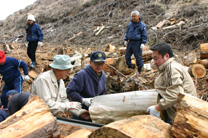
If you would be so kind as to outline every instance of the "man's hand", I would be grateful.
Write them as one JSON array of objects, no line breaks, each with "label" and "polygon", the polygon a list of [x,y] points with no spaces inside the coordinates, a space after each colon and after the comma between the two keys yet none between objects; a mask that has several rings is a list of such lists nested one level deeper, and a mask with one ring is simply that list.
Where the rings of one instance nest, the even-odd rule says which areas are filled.
[{"label": "man's hand", "polygon": [[143,50],[145,46],[144,44],[141,44],[140,47],[141,50]]},{"label": "man's hand", "polygon": [[147,112],[150,112],[150,115],[156,116],[156,117],[160,118],[160,112],[158,111],[157,110],[155,105],[148,107]]},{"label": "man's hand", "polygon": [[31,78],[27,75],[25,75],[24,78],[25,81],[29,81],[30,79]]},{"label": "man's hand", "polygon": [[82,104],[86,105],[88,107],[91,105],[93,98],[82,98]]},{"label": "man's hand", "polygon": [[79,102],[70,102],[66,103],[66,105],[68,109],[69,110],[75,109],[80,110],[81,110],[81,103]]},{"label": "man's hand", "polygon": [[124,46],[127,46],[128,45],[128,41],[125,41],[124,44]]},{"label": "man's hand", "polygon": [[42,42],[38,42],[38,46],[42,47],[43,46]]},{"label": "man's hand", "polygon": [[88,111],[84,109],[79,110],[73,109],[74,110],[70,110],[70,111],[74,116],[82,118],[86,120],[90,120],[90,116],[89,111]]}]

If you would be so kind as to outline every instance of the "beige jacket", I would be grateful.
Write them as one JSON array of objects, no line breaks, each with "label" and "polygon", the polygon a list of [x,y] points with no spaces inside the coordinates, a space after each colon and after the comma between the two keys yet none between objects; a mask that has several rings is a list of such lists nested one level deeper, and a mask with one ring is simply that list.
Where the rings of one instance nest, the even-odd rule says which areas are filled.
[{"label": "beige jacket", "polygon": [[175,61],[175,59],[173,58],[171,58],[159,67],[159,75],[155,80],[154,84],[155,88],[158,92],[159,93],[161,98],[158,103],[158,104],[162,110],[165,110],[168,116],[171,120],[173,120],[175,115],[176,109],[175,111],[174,105],[175,105],[177,101],[178,95],[180,92],[184,92],[190,94],[194,96],[196,96],[196,89],[192,79],[187,71],[184,66]]},{"label": "beige jacket", "polygon": [[66,104],[66,103],[70,101],[67,98],[66,90],[65,85],[63,80],[58,81],[60,82],[59,86],[58,88],[58,83],[53,70],[51,70],[40,74],[33,83],[32,85],[31,92],[31,96],[37,95],[42,98],[49,107],[52,113],[55,114],[59,112],[64,112],[62,111],[68,110]]}]

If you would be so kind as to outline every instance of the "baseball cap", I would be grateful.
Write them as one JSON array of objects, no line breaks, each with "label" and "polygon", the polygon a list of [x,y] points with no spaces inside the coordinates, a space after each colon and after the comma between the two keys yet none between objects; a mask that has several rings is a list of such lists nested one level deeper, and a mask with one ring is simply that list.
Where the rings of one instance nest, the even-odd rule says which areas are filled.
[{"label": "baseball cap", "polygon": [[2,63],[6,61],[6,56],[4,51],[0,51],[0,63]]},{"label": "baseball cap", "polygon": [[90,60],[94,62],[106,62],[105,58],[106,60],[106,56],[104,52],[100,51],[97,51],[93,52],[90,56]]}]

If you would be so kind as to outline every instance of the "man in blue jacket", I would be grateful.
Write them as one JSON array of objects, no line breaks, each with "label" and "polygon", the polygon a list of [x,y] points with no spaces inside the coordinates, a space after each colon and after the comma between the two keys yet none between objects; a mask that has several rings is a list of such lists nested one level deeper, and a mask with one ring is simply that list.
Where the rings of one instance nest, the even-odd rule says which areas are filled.
[{"label": "man in blue jacket", "polygon": [[[71,101],[77,101],[82,103],[82,108],[88,110],[88,109],[91,104],[92,98],[99,95],[103,95],[106,91],[106,79],[105,74],[103,70],[106,56],[102,51],[96,51],[92,53],[90,57],[90,65],[87,66],[76,74],[75,75],[68,85],[66,90],[69,97],[70,97]],[[81,116],[77,115],[78,118],[77,118],[73,116],[71,117],[78,119],[84,119],[86,118],[81,118],[79,117]]]},{"label": "man in blue jacket", "polygon": [[29,66],[32,68],[35,68],[36,60],[36,55],[35,57],[36,50],[38,45],[42,47],[43,46],[42,42],[43,38],[43,34],[41,29],[39,25],[35,22],[35,18],[34,15],[28,15],[28,22],[26,30],[26,34],[27,34],[26,38],[28,43],[27,52],[28,55],[32,62],[33,63]]},{"label": "man in blue jacket", "polygon": [[135,57],[136,58],[136,62],[138,69],[138,73],[140,73],[143,66],[142,53],[143,47],[144,49],[144,45],[146,42],[147,38],[146,25],[142,22],[140,18],[139,13],[138,11],[132,11],[131,15],[132,19],[128,26],[125,37],[125,40],[124,45],[127,46],[125,55],[126,63],[128,66],[128,68],[133,68],[131,61],[131,57],[133,53]]},{"label": "man in blue jacket", "polygon": [[4,51],[0,51],[0,73],[3,77],[3,82],[4,80],[5,84],[2,90],[1,99],[2,104],[4,108],[7,108],[7,102],[6,93],[10,90],[14,89],[18,92],[20,93],[22,92],[22,88],[23,78],[18,68],[23,68],[24,74],[24,80],[28,81],[30,79],[28,75],[28,71],[27,64],[25,62],[12,57],[6,57]]}]

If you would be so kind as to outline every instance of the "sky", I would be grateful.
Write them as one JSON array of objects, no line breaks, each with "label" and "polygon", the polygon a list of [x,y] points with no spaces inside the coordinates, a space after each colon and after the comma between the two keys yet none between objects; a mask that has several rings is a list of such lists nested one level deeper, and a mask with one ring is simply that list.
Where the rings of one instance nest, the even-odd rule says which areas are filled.
[{"label": "sky", "polygon": [[19,9],[23,9],[29,5],[33,4],[33,3],[38,0],[0,0],[0,20],[3,20],[7,18],[7,17],[15,12],[21,10]]}]

